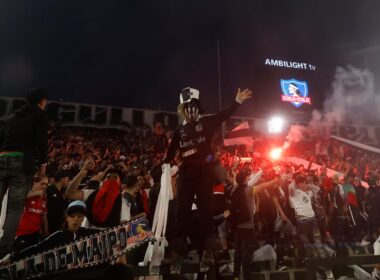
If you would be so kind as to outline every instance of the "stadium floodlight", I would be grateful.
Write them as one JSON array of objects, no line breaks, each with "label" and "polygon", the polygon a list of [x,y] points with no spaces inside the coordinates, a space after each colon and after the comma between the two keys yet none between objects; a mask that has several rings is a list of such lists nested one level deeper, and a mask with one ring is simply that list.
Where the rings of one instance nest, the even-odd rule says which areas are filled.
[{"label": "stadium floodlight", "polygon": [[270,151],[270,156],[272,160],[279,160],[281,158],[283,150],[281,149],[283,148],[275,148]]},{"label": "stadium floodlight", "polygon": [[283,126],[284,122],[283,118],[279,117],[272,117],[268,122],[268,133],[281,133],[283,129]]}]

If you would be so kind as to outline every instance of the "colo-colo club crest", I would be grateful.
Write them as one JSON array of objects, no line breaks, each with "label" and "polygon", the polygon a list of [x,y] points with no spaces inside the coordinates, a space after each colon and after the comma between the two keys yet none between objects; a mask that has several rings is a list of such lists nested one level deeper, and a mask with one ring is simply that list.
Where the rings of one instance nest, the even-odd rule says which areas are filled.
[{"label": "colo-colo club crest", "polygon": [[305,103],[310,105],[311,104],[311,100],[308,96],[308,86],[306,81],[300,81],[293,79],[287,80],[281,79],[281,85],[282,93],[283,93],[281,97],[283,102],[291,102],[291,104],[298,108]]}]

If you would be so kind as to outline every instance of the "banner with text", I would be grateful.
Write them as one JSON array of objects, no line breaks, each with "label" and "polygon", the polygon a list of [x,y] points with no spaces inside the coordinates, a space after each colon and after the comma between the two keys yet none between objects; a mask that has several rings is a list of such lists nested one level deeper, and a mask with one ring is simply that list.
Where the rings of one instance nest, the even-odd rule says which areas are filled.
[{"label": "banner with text", "polygon": [[0,279],[8,280],[23,279],[28,279],[45,276],[98,265],[115,259],[126,252],[154,239],[153,234],[148,227],[148,222],[145,215],[136,218],[126,223],[110,229],[105,230],[72,243],[60,246],[56,248],[11,263],[5,266],[0,267]]}]

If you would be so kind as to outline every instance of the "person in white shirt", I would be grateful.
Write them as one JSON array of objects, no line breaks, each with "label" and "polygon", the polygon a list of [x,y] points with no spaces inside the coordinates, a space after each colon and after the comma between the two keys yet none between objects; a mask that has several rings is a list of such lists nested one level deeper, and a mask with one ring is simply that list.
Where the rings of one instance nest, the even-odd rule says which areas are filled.
[{"label": "person in white shirt", "polygon": [[299,252],[301,259],[306,256],[310,257],[314,257],[314,248],[319,246],[315,243],[320,240],[320,235],[315,216],[315,213],[313,209],[312,204],[313,193],[309,186],[306,183],[306,178],[302,175],[298,175],[295,179],[289,186],[289,201],[292,208],[294,208],[296,218],[297,226],[296,226],[300,244],[299,247],[300,252]]}]

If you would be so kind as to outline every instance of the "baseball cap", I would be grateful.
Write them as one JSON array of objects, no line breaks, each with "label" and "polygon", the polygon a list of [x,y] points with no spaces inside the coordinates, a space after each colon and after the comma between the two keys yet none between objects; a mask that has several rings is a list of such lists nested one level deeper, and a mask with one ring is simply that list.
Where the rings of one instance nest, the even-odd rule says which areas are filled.
[{"label": "baseball cap", "polygon": [[71,202],[68,207],[67,210],[67,215],[70,215],[77,212],[82,212],[80,213],[86,214],[86,206],[84,202],[79,200],[74,200],[76,201]]}]

